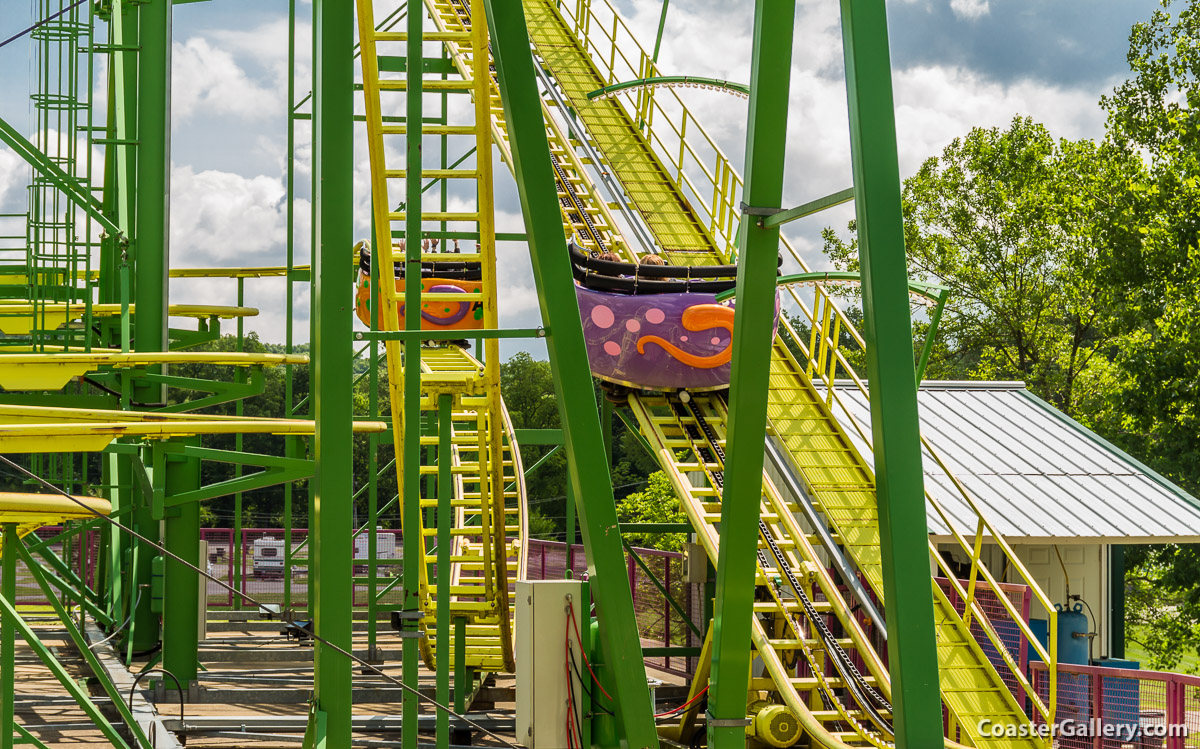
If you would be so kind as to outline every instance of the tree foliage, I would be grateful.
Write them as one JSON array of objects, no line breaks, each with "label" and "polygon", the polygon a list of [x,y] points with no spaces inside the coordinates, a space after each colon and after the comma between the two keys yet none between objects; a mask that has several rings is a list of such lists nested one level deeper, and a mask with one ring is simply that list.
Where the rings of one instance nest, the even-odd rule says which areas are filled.
[{"label": "tree foliage", "polygon": [[[1017,116],[1006,129],[978,127],[947,145],[941,156],[928,159],[902,188],[906,245],[912,277],[945,285],[952,291],[926,375],[937,378],[1022,379],[1034,391],[1068,413],[1075,413],[1080,386],[1093,364],[1103,359],[1114,335],[1113,308],[1118,297],[1108,279],[1109,247],[1128,241],[1117,216],[1131,217],[1137,209],[1131,191],[1111,189],[1138,177],[1140,163],[1124,151],[1087,141],[1056,140],[1044,126]],[[858,269],[854,222],[847,241],[828,228],[824,233],[825,251],[840,268]]]},{"label": "tree foliage", "polygon": [[[1131,76],[1100,101],[1108,119],[1102,141],[1056,139],[1041,125],[1017,116],[1006,129],[976,128],[924,163],[903,189],[906,246],[914,274],[950,286],[952,293],[928,372],[931,377],[1021,379],[1035,392],[1191,493],[1200,493],[1200,48],[1200,0],[1161,0],[1161,7],[1131,30],[1127,57]],[[1200,652],[1200,545],[1127,547],[1127,610],[1130,639],[1147,649],[1151,666],[1171,668],[1186,654]],[[825,250],[841,267],[855,268],[857,252],[852,224],[849,239],[825,230]]]},{"label": "tree foliage", "polygon": [[[1200,321],[1200,90],[1200,2],[1172,3],[1167,0],[1149,21],[1133,26],[1127,58],[1133,75],[1103,100],[1110,140],[1128,152],[1145,156],[1149,174],[1139,189],[1146,205],[1137,228],[1142,240],[1138,252],[1127,258],[1122,270],[1137,283],[1125,304],[1130,329],[1121,342],[1117,363],[1121,374],[1105,427],[1119,444],[1140,455],[1153,456],[1153,467],[1194,492],[1200,491]],[[1169,8],[1183,6],[1174,16]]]},{"label": "tree foliage", "polygon": [[[687,518],[681,507],[679,498],[666,475],[660,470],[649,475],[645,490],[630,494],[617,504],[618,517],[621,522],[640,523],[677,523],[686,522]],[[683,550],[686,536],[678,533],[635,533],[626,535],[631,545],[679,552]]]}]

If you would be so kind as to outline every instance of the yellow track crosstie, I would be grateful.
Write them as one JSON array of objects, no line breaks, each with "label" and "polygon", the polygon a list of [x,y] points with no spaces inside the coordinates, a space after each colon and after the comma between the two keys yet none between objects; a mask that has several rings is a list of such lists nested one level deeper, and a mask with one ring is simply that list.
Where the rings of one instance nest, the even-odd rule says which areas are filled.
[{"label": "yellow track crosstie", "polygon": [[[524,486],[519,454],[500,395],[498,341],[487,339],[482,363],[457,345],[420,348],[421,404],[404,403],[405,347],[420,347],[419,343],[386,342],[396,455],[403,455],[404,421],[422,416],[405,408],[436,413],[439,395],[452,397],[452,536],[450,601],[439,610],[436,587],[429,580],[429,565],[436,561],[436,527],[431,524],[405,537],[415,539],[425,563],[418,570],[423,631],[422,654],[432,668],[441,651],[436,636],[438,614],[467,617],[466,665],[488,671],[514,670],[510,597],[510,585],[524,576],[525,545]],[[431,232],[459,231],[478,236],[478,246],[445,257],[423,250],[422,261],[480,262],[482,278],[478,291],[446,299],[479,306],[483,327],[494,330],[498,326],[492,160],[493,104],[486,24],[472,25],[467,5],[453,1],[414,6],[411,12],[427,12],[437,27],[424,36],[426,42],[441,42],[458,75],[424,73],[423,90],[443,93],[449,100],[466,94],[471,107],[447,106],[447,122],[422,126],[422,135],[442,136],[454,148],[474,154],[453,168],[422,168],[421,179],[453,181],[456,196],[464,192],[472,196],[430,211],[422,207],[422,224]],[[372,259],[379,276],[380,319],[385,330],[401,329],[403,294],[397,290],[395,264],[404,262],[404,252],[390,241],[394,231],[404,231],[408,217],[399,185],[409,177],[407,166],[396,167],[388,162],[388,144],[409,136],[408,126],[384,121],[404,103],[406,79],[381,72],[380,59],[402,57],[407,47],[406,33],[376,30],[370,0],[358,0],[358,16],[374,215],[378,236]],[[436,473],[436,465],[421,465],[419,474]],[[422,506],[436,506],[436,498],[421,496]],[[439,300],[437,293],[421,293],[423,301]],[[398,476],[402,497],[403,482],[417,477]]]}]

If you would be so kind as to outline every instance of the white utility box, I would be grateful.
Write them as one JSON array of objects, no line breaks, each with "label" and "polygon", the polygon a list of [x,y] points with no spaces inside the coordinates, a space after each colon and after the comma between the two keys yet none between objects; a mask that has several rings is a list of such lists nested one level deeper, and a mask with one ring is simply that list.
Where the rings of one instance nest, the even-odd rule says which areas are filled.
[{"label": "white utility box", "polygon": [[575,623],[582,635],[588,620],[588,606],[581,600],[582,586],[579,580],[517,581],[516,588],[516,720],[517,740],[529,749],[566,749],[568,745],[568,677],[575,697],[574,715],[578,726],[584,704],[583,685],[574,673],[568,674],[569,665],[566,652],[568,641],[580,675],[589,679],[575,631],[568,620],[568,605],[573,606]]}]

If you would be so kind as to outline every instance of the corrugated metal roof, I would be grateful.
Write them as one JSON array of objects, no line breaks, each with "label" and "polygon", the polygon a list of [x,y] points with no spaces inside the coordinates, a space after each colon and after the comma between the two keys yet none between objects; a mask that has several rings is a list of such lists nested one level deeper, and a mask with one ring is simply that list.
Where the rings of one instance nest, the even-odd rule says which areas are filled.
[{"label": "corrugated metal roof", "polygon": [[[1131,543],[1200,542],[1200,502],[1028,392],[1022,383],[978,382],[924,382],[918,394],[922,431],[999,532],[1012,542],[1098,542]],[[923,455],[926,485],[963,535],[974,535],[976,517],[926,450]],[[870,421],[869,405],[855,387],[838,387],[837,392],[849,410],[869,435]],[[832,409],[862,454],[871,461],[871,452],[836,401]],[[949,529],[931,506],[927,516],[932,535],[948,537]]]}]

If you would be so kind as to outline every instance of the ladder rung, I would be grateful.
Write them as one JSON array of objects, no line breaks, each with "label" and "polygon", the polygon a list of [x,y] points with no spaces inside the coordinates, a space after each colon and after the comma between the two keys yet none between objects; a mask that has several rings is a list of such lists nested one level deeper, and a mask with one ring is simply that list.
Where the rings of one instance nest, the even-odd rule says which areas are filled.
[{"label": "ladder rung", "polygon": [[[423,169],[420,176],[425,179],[473,179],[479,177],[479,171],[471,169]],[[385,171],[385,175],[390,179],[401,179],[406,178],[408,174],[408,170],[402,169],[390,169]]]},{"label": "ladder rung", "polygon": [[[422,133],[426,135],[477,135],[477,129],[472,125],[444,125],[428,124],[421,127]],[[382,134],[391,135],[407,135],[407,125],[389,125],[382,125],[380,130]]]},{"label": "ladder rung", "polygon": [[[429,92],[449,92],[470,91],[474,89],[474,82],[467,80],[446,80],[430,79],[422,81],[422,90]],[[378,79],[378,86],[381,91],[398,91],[402,92],[407,90],[407,81],[403,79]]]},{"label": "ladder rung", "polygon": [[[422,41],[470,41],[470,31],[428,31],[421,34]],[[408,32],[376,32],[372,35],[375,42],[405,42],[408,38]]]},{"label": "ladder rung", "polygon": [[[477,222],[480,215],[476,212],[424,212],[420,215],[423,221],[432,222]],[[393,222],[404,221],[407,219],[407,214],[403,212],[388,212],[388,220]]]}]

